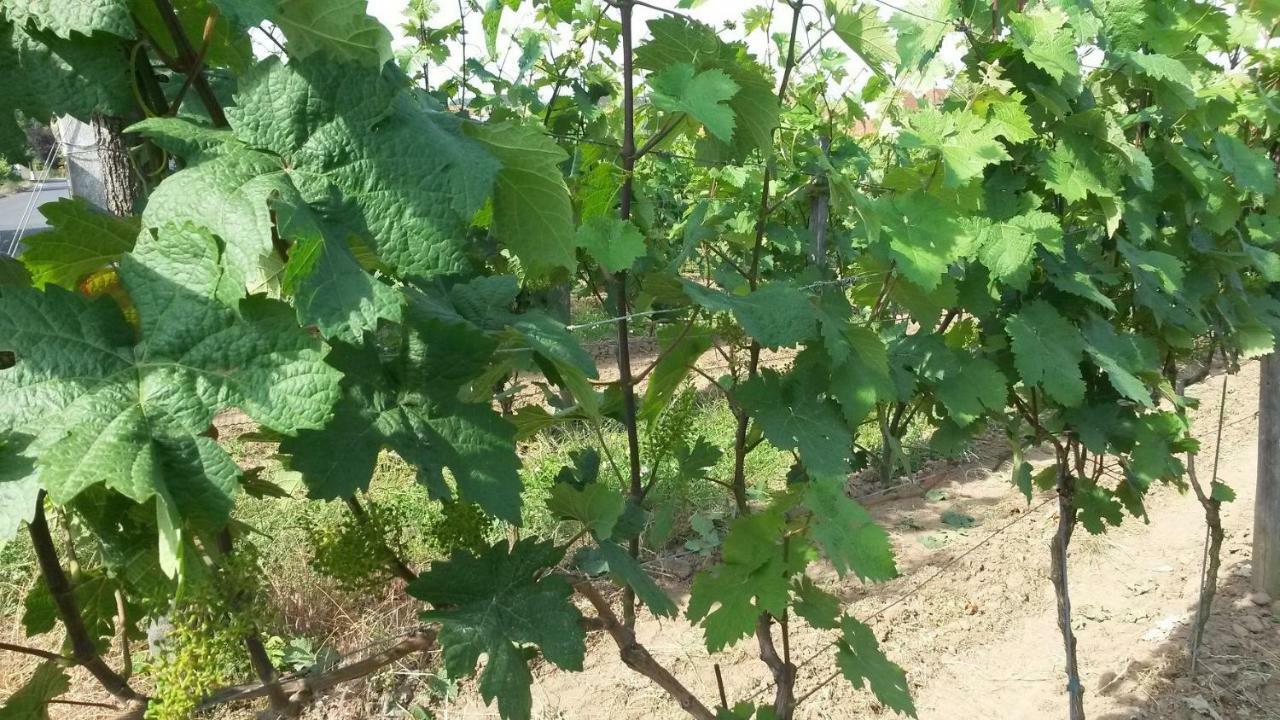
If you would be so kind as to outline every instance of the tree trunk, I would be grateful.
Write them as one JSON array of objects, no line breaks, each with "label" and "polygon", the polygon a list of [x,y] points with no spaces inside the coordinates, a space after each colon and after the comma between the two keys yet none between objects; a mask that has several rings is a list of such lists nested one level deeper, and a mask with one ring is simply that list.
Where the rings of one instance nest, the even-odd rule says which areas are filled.
[{"label": "tree trunk", "polygon": [[138,198],[138,188],[128,154],[128,149],[123,139],[124,120],[114,116],[94,115],[92,123],[95,132],[103,192],[104,209],[114,215],[123,217],[132,214]]},{"label": "tree trunk", "polygon": [[1253,589],[1280,598],[1280,358],[1273,354],[1262,358],[1259,394],[1258,461],[1252,564]]}]

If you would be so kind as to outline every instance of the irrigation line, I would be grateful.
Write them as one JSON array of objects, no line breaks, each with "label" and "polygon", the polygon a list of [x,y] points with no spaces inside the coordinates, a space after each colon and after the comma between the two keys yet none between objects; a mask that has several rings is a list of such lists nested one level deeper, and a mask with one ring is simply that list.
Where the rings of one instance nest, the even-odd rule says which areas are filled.
[{"label": "irrigation line", "polygon": [[[950,570],[959,562],[986,545],[995,538],[1032,515],[1047,505],[1057,500],[1056,496],[1047,499],[1023,513],[1013,520],[1006,523],[963,552],[949,560],[928,577],[886,605],[863,619],[864,623],[873,620],[913,597],[925,587]],[[824,645],[796,666],[796,672],[808,665],[841,641],[839,637]],[[835,679],[842,672],[838,669],[795,701],[797,706]],[[753,702],[774,685],[771,681],[756,691],[748,700]]]}]

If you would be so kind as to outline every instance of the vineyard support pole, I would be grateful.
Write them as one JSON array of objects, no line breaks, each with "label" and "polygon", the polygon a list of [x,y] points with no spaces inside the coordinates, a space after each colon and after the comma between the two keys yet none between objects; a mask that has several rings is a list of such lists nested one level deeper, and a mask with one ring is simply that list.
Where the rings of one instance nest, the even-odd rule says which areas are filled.
[{"label": "vineyard support pole", "polygon": [[1280,598],[1280,357],[1272,353],[1261,360],[1259,396],[1257,488],[1255,501],[1252,564],[1252,581],[1254,589]]}]

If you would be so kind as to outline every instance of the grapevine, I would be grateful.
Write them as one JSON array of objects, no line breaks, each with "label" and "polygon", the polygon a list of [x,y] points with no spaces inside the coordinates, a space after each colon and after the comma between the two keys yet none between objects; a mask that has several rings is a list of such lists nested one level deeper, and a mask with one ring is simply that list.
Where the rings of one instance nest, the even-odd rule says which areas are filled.
[{"label": "grapevine", "polygon": [[[1046,563],[1056,596],[1070,720],[1086,717],[1070,595],[1072,538],[1147,517],[1152,488],[1191,484],[1213,521],[1232,493],[1214,478],[1207,494],[1195,474],[1186,372],[1209,350],[1245,361],[1272,352],[1280,329],[1280,219],[1276,2],[1178,0],[913,1],[787,0],[750,9],[727,27],[709,26],[685,0],[462,0],[458,22],[439,23],[432,3],[415,2],[395,33],[370,15],[363,0],[0,0],[0,156],[21,158],[23,123],[70,114],[99,128],[110,194],[106,213],[77,198],[45,207],[51,226],[0,267],[0,542],[27,531],[49,613],[28,632],[66,631],[70,655],[131,717],[176,718],[231,702],[266,699],[262,717],[297,717],[319,694],[438,645],[447,678],[478,677],[478,693],[505,719],[531,718],[533,663],[581,672],[590,631],[607,634],[622,659],[691,717],[791,720],[814,692],[790,646],[800,623],[830,636],[822,662],[891,711],[914,717],[910,670],[886,656],[873,630],[807,572],[822,558],[847,582],[883,582],[899,574],[888,535],[847,491],[847,478],[871,461],[886,481],[903,465],[908,428],[929,427],[931,451],[953,454],[991,431],[1009,440],[1016,490],[1059,509]],[[358,595],[392,591],[413,603],[421,624],[386,649],[296,678],[274,666],[260,634],[273,624],[242,502],[289,494],[238,466],[215,423],[231,410],[245,414],[315,506],[339,500],[340,522],[317,510],[303,529],[312,569]],[[682,607],[655,580],[640,549],[662,509],[655,489],[706,483],[731,511],[716,559],[697,573]],[[688,618],[713,654],[747,643],[769,673],[771,698],[699,697],[697,683],[656,659],[636,635],[643,616]],[[533,507],[525,490],[524,440],[565,431],[595,438]],[[385,452],[398,456],[441,511],[432,521],[378,501],[372,485]],[[108,660],[106,646],[165,616],[173,629],[149,670],[154,692]],[[5,708],[38,711],[70,691],[66,676],[45,664]],[[94,536],[88,565],[60,554],[51,511]],[[786,482],[757,493],[750,462],[763,446],[789,459]],[[709,438],[696,424],[703,391],[728,408],[731,436]],[[543,510],[572,530],[543,538],[525,522]],[[427,534],[439,558],[404,557],[414,534]],[[583,347],[586,331],[612,333],[603,361]],[[572,298],[585,298],[602,320],[570,323]],[[485,53],[468,50],[468,15],[478,14]],[[879,431],[882,456],[870,460],[857,437]],[[658,347],[643,360],[632,346],[648,327]],[[1039,468],[1025,458],[1038,446],[1054,458]]]}]

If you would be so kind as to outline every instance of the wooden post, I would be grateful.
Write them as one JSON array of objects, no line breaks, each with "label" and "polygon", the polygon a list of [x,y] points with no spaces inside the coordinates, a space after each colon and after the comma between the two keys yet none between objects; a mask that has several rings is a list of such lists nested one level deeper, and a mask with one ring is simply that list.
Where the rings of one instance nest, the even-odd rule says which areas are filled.
[{"label": "wooden post", "polygon": [[1259,399],[1257,489],[1256,493],[1252,564],[1253,588],[1280,599],[1280,357],[1272,353],[1262,359]]}]

